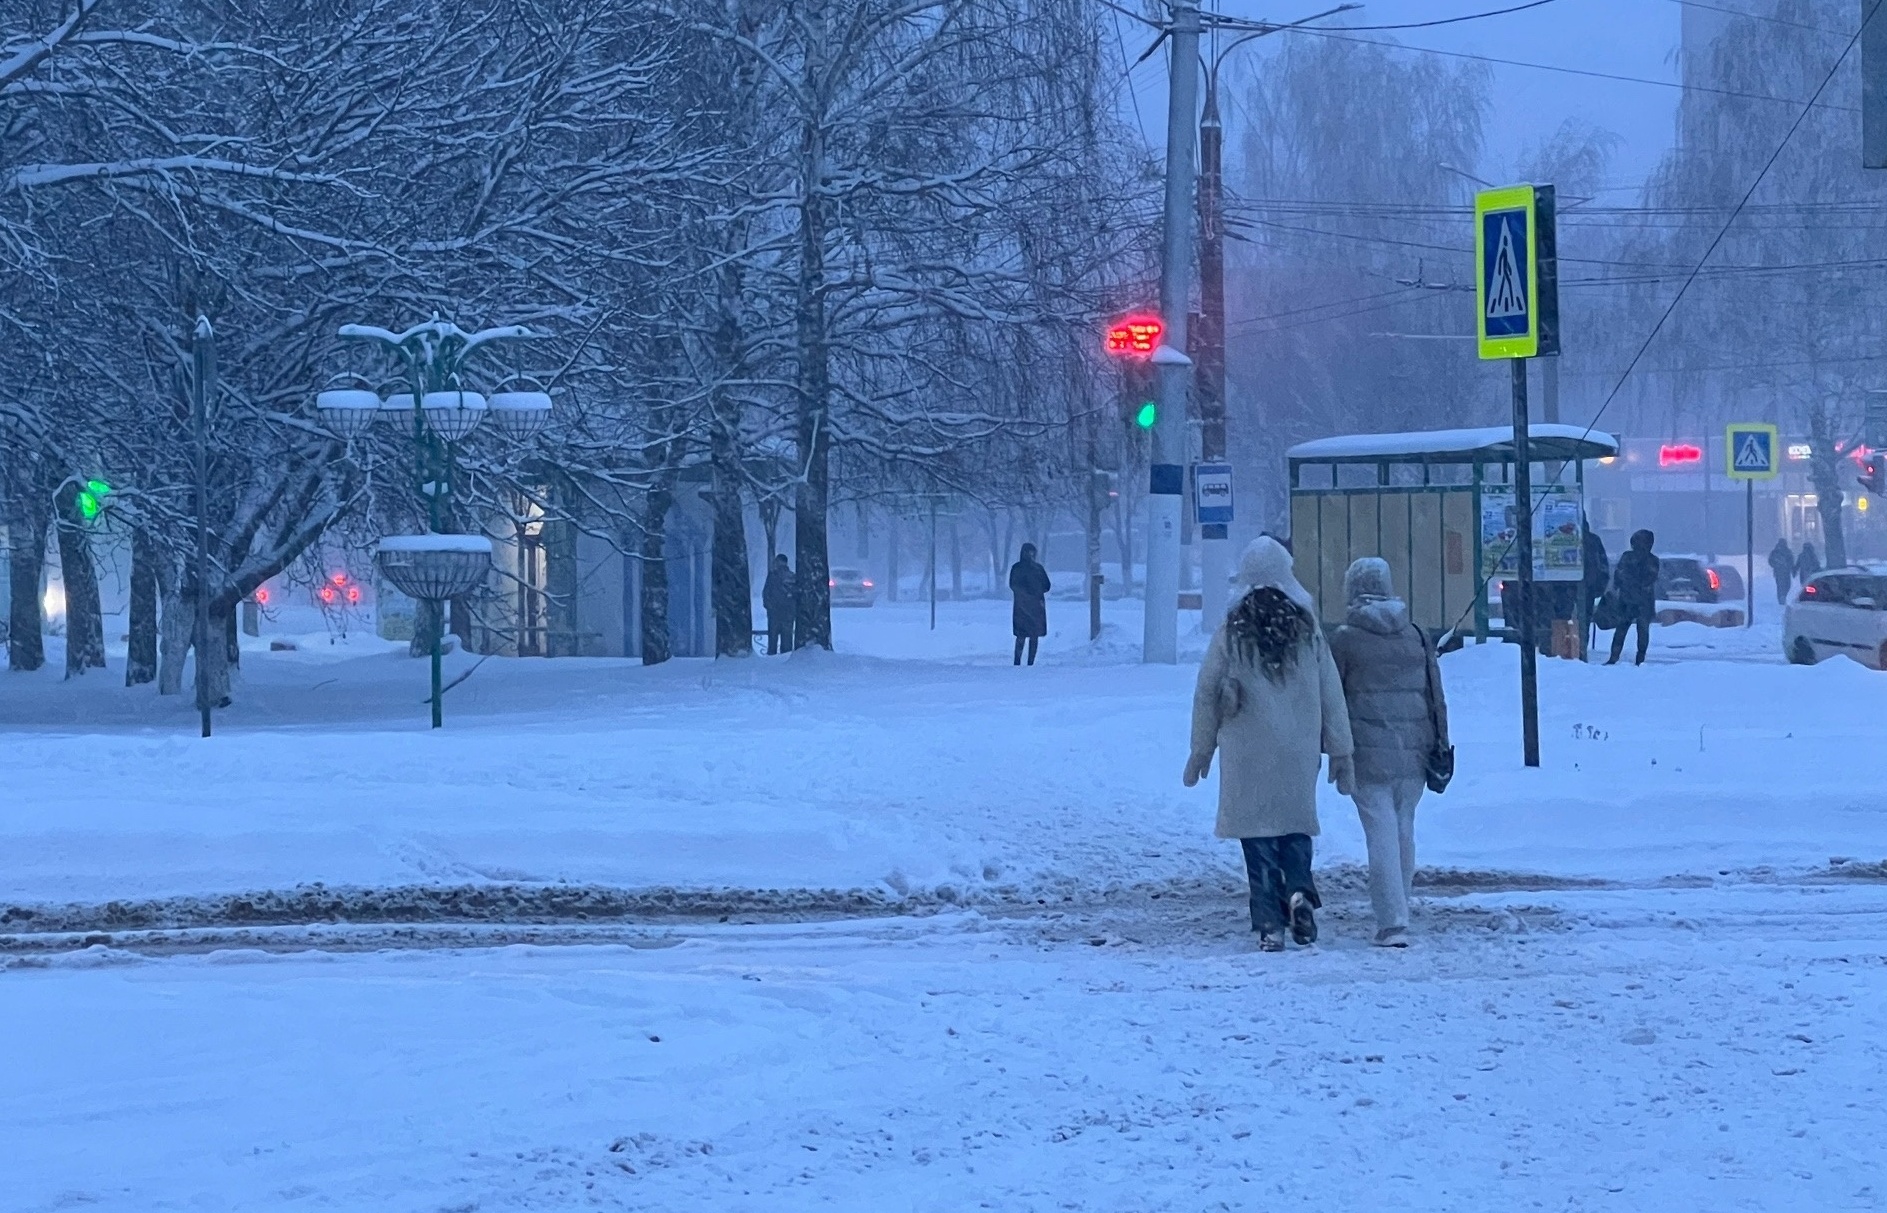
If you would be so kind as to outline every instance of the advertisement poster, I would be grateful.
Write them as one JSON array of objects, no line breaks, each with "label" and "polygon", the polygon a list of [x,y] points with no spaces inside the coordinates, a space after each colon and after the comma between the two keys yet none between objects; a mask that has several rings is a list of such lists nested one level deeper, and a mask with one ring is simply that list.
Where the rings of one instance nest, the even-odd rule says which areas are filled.
[{"label": "advertisement poster", "polygon": [[[1533,574],[1536,581],[1577,581],[1583,579],[1582,500],[1578,488],[1556,487],[1536,491],[1533,521]],[[1490,485],[1481,491],[1481,522],[1482,578],[1486,581],[1518,578],[1518,554],[1515,499],[1512,488]]]}]

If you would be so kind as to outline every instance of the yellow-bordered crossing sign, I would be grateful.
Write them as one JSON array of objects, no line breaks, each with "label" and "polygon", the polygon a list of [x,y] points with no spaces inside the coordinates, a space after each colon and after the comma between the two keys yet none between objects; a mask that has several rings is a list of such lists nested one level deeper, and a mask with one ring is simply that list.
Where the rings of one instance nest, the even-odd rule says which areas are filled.
[{"label": "yellow-bordered crossing sign", "polygon": [[1762,423],[1735,423],[1726,427],[1726,475],[1733,480],[1767,480],[1778,476],[1781,451],[1778,426]]},{"label": "yellow-bordered crossing sign", "polygon": [[1477,335],[1481,359],[1525,358],[1559,353],[1555,198],[1553,186],[1520,185],[1481,192],[1476,196],[1475,217]]}]

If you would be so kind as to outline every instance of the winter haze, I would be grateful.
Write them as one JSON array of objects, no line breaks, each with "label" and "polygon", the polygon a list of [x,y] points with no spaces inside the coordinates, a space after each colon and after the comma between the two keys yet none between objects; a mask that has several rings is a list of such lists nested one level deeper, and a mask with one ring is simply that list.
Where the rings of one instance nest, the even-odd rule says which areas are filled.
[{"label": "winter haze", "polygon": [[0,1212],[201,1210],[1194,1213],[1203,1210],[1877,1210],[1887,1004],[1887,808],[1875,766],[1887,738],[1887,389],[1879,315],[1887,253],[1887,17],[1869,0],[1014,0],[10,0],[0,7],[0,942]]}]

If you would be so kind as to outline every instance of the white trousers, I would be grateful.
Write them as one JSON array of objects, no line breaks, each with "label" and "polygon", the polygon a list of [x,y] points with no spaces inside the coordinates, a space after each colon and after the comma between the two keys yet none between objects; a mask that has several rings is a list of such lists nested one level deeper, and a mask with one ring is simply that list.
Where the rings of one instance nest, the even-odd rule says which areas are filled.
[{"label": "white trousers", "polygon": [[1383,783],[1358,783],[1353,797],[1358,809],[1367,844],[1370,894],[1378,929],[1405,928],[1409,925],[1409,907],[1415,869],[1414,812],[1426,786],[1420,778]]}]

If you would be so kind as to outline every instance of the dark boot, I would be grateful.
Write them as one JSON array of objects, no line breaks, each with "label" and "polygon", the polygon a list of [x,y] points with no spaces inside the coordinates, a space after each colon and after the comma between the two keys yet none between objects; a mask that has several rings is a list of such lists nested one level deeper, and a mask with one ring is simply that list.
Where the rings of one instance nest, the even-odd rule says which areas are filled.
[{"label": "dark boot", "polygon": [[1318,933],[1310,898],[1304,892],[1296,892],[1291,895],[1290,904],[1290,927],[1293,940],[1300,945],[1308,945],[1317,941]]}]

